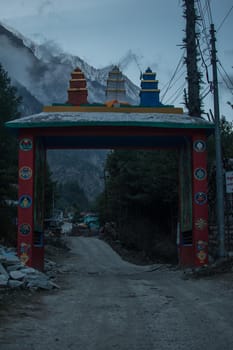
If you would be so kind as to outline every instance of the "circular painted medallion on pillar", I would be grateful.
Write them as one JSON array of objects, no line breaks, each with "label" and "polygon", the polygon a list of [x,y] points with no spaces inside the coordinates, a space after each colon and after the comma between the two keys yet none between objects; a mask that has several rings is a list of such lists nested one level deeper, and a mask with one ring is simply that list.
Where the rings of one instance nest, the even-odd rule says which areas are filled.
[{"label": "circular painted medallion on pillar", "polygon": [[207,257],[207,249],[206,251],[208,244],[206,241],[199,240],[198,242],[197,240],[197,257],[200,261],[201,263],[205,263],[204,262]]},{"label": "circular painted medallion on pillar", "polygon": [[197,256],[201,263],[203,263],[207,257],[207,253],[205,251],[201,251],[197,253]]},{"label": "circular painted medallion on pillar", "polygon": [[197,192],[194,197],[195,203],[199,205],[203,205],[207,203],[207,197],[206,193],[202,192]]},{"label": "circular painted medallion on pillar", "polygon": [[195,179],[199,180],[200,181],[206,179],[207,173],[205,169],[203,168],[196,168],[194,171],[194,175]]},{"label": "circular painted medallion on pillar", "polygon": [[32,198],[28,195],[22,195],[19,199],[19,206],[22,208],[26,209],[30,207],[31,207],[32,203]]},{"label": "circular painted medallion on pillar", "polygon": [[32,169],[30,167],[24,166],[25,167],[21,167],[19,170],[19,178],[23,180],[29,180],[32,176]]},{"label": "circular painted medallion on pillar", "polygon": [[24,139],[20,140],[19,144],[20,150],[24,151],[28,151],[32,150],[33,144],[32,140],[29,138],[22,138]]},{"label": "circular painted medallion on pillar", "polygon": [[202,240],[198,240],[197,243],[197,249],[198,251],[205,250],[208,244],[207,242]]},{"label": "circular painted medallion on pillar", "polygon": [[202,230],[204,230],[207,226],[207,221],[205,219],[201,218],[200,218],[196,220],[195,225],[196,228],[201,231]]},{"label": "circular painted medallion on pillar", "polygon": [[23,264],[25,264],[29,261],[30,257],[31,245],[27,243],[23,242],[22,242],[20,246],[20,259]]},{"label": "circular painted medallion on pillar", "polygon": [[204,152],[206,149],[206,142],[205,142],[202,140],[196,140],[193,145],[195,151],[198,152]]},{"label": "circular painted medallion on pillar", "polygon": [[30,234],[31,232],[31,226],[29,224],[25,223],[24,223],[19,226],[19,230],[20,234],[25,235],[25,236]]}]

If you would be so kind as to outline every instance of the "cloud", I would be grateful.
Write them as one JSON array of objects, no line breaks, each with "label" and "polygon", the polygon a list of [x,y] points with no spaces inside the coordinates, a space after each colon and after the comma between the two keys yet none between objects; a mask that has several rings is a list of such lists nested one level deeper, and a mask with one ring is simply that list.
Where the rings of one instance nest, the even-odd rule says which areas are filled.
[{"label": "cloud", "polygon": [[41,15],[45,15],[49,13],[50,13],[53,8],[53,5],[51,0],[45,0],[39,5],[38,10],[38,14]]},{"label": "cloud", "polygon": [[129,65],[133,63],[141,70],[141,62],[143,58],[143,56],[139,54],[137,54],[130,49],[120,60],[118,64],[121,68],[122,69],[126,69]]},{"label": "cloud", "polygon": [[18,18],[20,19],[32,16],[44,16],[51,13],[54,10],[56,3],[51,0],[23,0],[19,1],[11,0],[7,0],[7,1],[1,8],[0,18],[3,19],[13,19],[13,20]]},{"label": "cloud", "polygon": [[35,62],[32,55],[29,50],[22,46],[17,46],[6,36],[1,35],[0,38],[0,44],[1,48],[0,55],[0,60],[2,64],[7,71],[11,73],[11,78],[19,81],[23,85],[29,87],[30,82],[30,78],[29,69],[34,67]]}]

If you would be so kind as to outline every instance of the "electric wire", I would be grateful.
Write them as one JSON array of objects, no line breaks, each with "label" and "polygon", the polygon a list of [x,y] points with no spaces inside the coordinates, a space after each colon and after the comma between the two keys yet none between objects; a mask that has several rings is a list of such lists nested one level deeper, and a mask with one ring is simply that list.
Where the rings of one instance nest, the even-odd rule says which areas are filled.
[{"label": "electric wire", "polygon": [[[170,80],[165,84],[164,85],[162,89],[165,90],[166,90],[164,94],[165,95],[168,89],[169,90],[174,84],[172,86],[172,83],[176,75],[180,73],[179,72],[183,69],[184,65],[184,64],[185,63],[181,64],[182,63],[183,55],[182,56],[178,63],[172,76]],[[161,97],[163,98],[166,96]]]},{"label": "electric wire", "polygon": [[174,82],[175,83],[171,84],[170,88],[172,89],[183,76],[184,78],[185,73],[186,75],[186,70],[183,70]]},{"label": "electric wire", "polygon": [[[201,60],[202,71],[199,72],[204,75],[208,85],[201,93],[202,100],[206,98],[213,90],[213,84],[209,77],[209,67],[211,64],[211,57],[210,34],[208,28],[213,22],[211,7],[211,0],[205,0],[205,5],[202,4],[201,0],[196,0],[198,12],[202,28],[200,38],[202,40],[202,44],[197,36],[197,45]],[[161,103],[165,98],[169,90],[173,88],[176,84],[183,76],[186,72],[182,72],[178,77],[177,76],[183,67],[181,63],[184,58],[184,54],[183,54],[177,65],[177,66],[169,82],[163,86],[163,90],[166,86],[166,88],[161,98]],[[220,70],[219,73],[226,86],[232,93],[232,89],[233,83],[231,79],[227,73],[219,60],[218,61],[224,74]],[[218,27],[217,32],[221,29],[233,9],[233,4],[226,14]],[[175,91],[169,98],[170,102],[173,97],[177,98],[180,93],[181,89],[185,86],[186,82],[181,85],[183,86],[178,87]],[[203,44],[207,47],[202,48]],[[178,78],[174,80],[176,76]]]},{"label": "electric wire", "polygon": [[225,85],[230,89],[233,89],[233,81],[228,74],[224,68],[220,60],[218,59],[219,64],[225,74],[226,78],[227,76],[228,81],[231,85],[231,87],[228,87],[228,84]]},{"label": "electric wire", "polygon": [[179,89],[180,91],[181,87],[186,84],[186,82],[182,82],[182,85],[179,86],[171,95],[167,97],[164,103],[164,104],[168,104],[166,103],[170,104],[171,103],[170,100],[171,99],[175,96],[173,95],[176,95]]},{"label": "electric wire", "polygon": [[[206,0],[205,4],[205,8],[203,10],[200,0],[197,0],[199,11],[200,17],[202,21],[203,26],[203,30],[207,41],[206,27],[205,22],[204,14],[206,10],[206,12],[208,16],[209,24],[213,23],[213,20],[211,11],[210,0]],[[225,79],[222,73],[221,74],[222,78],[228,88],[231,89],[228,83],[227,82],[227,78],[231,85],[233,85],[231,78],[228,75],[226,71],[219,60],[218,58],[219,65],[221,66],[221,67],[223,71],[226,76],[226,78]],[[200,42],[198,42],[199,50],[201,57],[203,66],[205,67],[207,81],[210,83],[208,75],[208,67],[205,62],[204,58],[204,54],[201,49]],[[230,14],[233,8],[233,5],[232,5],[218,27],[217,31],[219,31]]]},{"label": "electric wire", "polygon": [[[209,67],[211,64],[211,52],[210,39],[210,35],[208,27],[211,20],[210,1],[206,1],[204,6],[200,0],[196,0],[197,6],[197,15],[198,15],[201,27],[200,35],[196,37],[196,43],[198,52],[200,56],[201,63],[199,66],[199,71],[201,75],[202,79],[202,83],[200,91],[200,96],[202,103],[206,97],[211,93],[213,88],[212,83],[209,76]],[[205,76],[204,85],[206,81],[208,85],[203,87],[203,77]]]},{"label": "electric wire", "polygon": [[[204,34],[205,40],[207,46],[208,54],[208,59],[210,56],[210,47],[209,38],[204,12],[208,13],[209,18],[211,18],[210,3],[209,1],[206,1],[206,4],[204,10],[200,1],[201,0],[196,0],[198,7],[202,24],[202,33]],[[184,58],[184,54],[183,54],[177,65],[177,66],[170,80],[167,84],[165,84],[164,88],[166,87],[165,91],[163,93],[161,98],[161,102],[164,102],[163,101],[167,95],[168,91],[173,88],[180,79],[184,76],[185,72],[183,72],[179,75],[175,81],[174,80],[175,78],[183,67],[184,66],[180,64]],[[209,79],[208,68],[204,58],[205,50],[203,54],[199,40],[198,42],[199,50],[203,66],[205,70],[206,79],[210,85]],[[179,95],[182,88],[182,91],[186,83],[186,81],[181,85],[183,86],[178,87],[174,93],[169,97],[170,101],[175,95],[175,99]],[[210,87],[208,87],[208,92],[210,89]]]},{"label": "electric wire", "polygon": [[231,12],[233,9],[233,4],[227,13],[218,27],[216,31],[218,32],[221,28],[226,20],[229,16]]},{"label": "electric wire", "polygon": [[[179,74],[179,73],[183,66],[181,63],[184,58],[184,54],[183,54],[177,65],[177,66],[170,80],[167,84],[165,84],[166,88],[161,98],[161,103],[167,95],[168,91],[173,88],[180,79],[184,76],[185,72],[185,71],[180,74],[174,82],[175,77]],[[199,8],[200,18],[202,19],[202,23],[203,31],[205,38],[207,46],[207,49],[210,53],[209,42],[209,37],[207,33],[207,26],[205,20],[204,11],[201,4],[200,0],[196,0]],[[174,100],[175,100],[183,89],[186,84],[186,80],[182,85],[178,87],[175,91],[169,98],[170,101],[174,96]],[[199,42],[199,49],[202,60],[202,63],[205,68],[205,70],[208,83],[209,81],[208,68],[206,63],[205,62],[201,48]],[[209,12],[209,7],[207,3],[204,10]],[[210,87],[208,87],[208,90],[210,90]]]},{"label": "electric wire", "polygon": [[161,102],[162,102],[167,93],[170,88],[171,84],[175,77],[179,69],[180,69],[180,64],[181,66],[183,59],[184,61],[184,54],[182,54],[181,58],[180,58],[175,70],[170,80],[166,89],[161,98]]},{"label": "electric wire", "polygon": [[205,17],[205,13],[207,9],[207,4],[204,10],[203,8],[200,0],[197,0],[198,9],[199,11],[199,15],[202,25],[202,33],[204,34],[205,42],[206,46],[207,44],[208,55],[210,56],[211,49],[210,48],[209,31],[208,31],[206,22]]},{"label": "electric wire", "polygon": [[233,87],[231,87],[229,86],[227,81],[226,80],[224,76],[218,66],[217,70],[218,68],[218,73],[219,73],[222,79],[225,84],[227,89],[228,89],[231,94],[233,94]]},{"label": "electric wire", "polygon": [[211,93],[213,89],[212,89],[211,85],[212,87],[212,84],[208,86],[202,91],[201,98],[203,101],[209,94],[210,93]]},{"label": "electric wire", "polygon": [[[168,101],[165,101],[165,104],[173,104],[178,98],[181,94],[181,91],[183,94],[183,90],[186,84],[186,82],[183,82],[183,84],[177,88],[175,92],[166,100]],[[172,99],[173,97],[173,101]]]},{"label": "electric wire", "polygon": [[[230,91],[231,94],[233,94],[233,82],[232,80],[224,68],[221,62],[218,57],[218,59],[219,67],[218,67],[218,71],[222,79],[225,84],[226,88]],[[220,23],[216,31],[217,33],[221,29],[223,25],[229,16],[231,12],[233,9],[233,3],[232,5],[228,11],[227,12],[223,19]],[[220,66],[222,70],[222,71],[219,68]],[[223,73],[221,72],[223,71]]]},{"label": "electric wire", "polygon": [[[184,69],[184,65],[182,66],[181,66],[179,70],[178,70],[176,74],[177,75],[179,74],[179,76],[177,78],[173,83],[170,83],[170,81],[165,84],[161,89],[161,91],[163,91],[167,88],[168,84],[169,86],[170,84],[169,89],[172,89],[176,84],[184,75],[186,72],[185,67]],[[181,71],[180,75],[179,72]]]},{"label": "electric wire", "polygon": [[208,68],[208,67],[205,61],[202,51],[200,44],[200,42],[198,38],[197,39],[197,46],[199,50],[200,55],[204,69],[205,69],[206,77],[207,82],[210,83]]},{"label": "electric wire", "polygon": [[212,24],[213,23],[212,10],[211,12],[210,0],[206,0],[206,4],[207,14],[209,22],[209,24]]}]

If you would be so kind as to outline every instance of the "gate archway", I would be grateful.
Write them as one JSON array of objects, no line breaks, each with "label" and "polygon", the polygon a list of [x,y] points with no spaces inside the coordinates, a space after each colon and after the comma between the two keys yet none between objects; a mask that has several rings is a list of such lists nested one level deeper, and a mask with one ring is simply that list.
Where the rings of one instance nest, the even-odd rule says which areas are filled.
[{"label": "gate archway", "polygon": [[19,141],[19,194],[18,217],[18,254],[23,262],[30,266],[43,270],[44,256],[44,244],[43,237],[44,225],[43,220],[46,149],[112,149],[116,148],[139,149],[173,148],[179,150],[179,209],[179,262],[185,266],[201,266],[208,263],[208,214],[207,191],[207,155],[206,142],[207,138],[214,128],[213,124],[200,118],[183,114],[180,109],[171,108],[113,107],[112,108],[95,106],[78,107],[70,106],[49,106],[41,113],[8,122],[6,127],[17,130]]}]

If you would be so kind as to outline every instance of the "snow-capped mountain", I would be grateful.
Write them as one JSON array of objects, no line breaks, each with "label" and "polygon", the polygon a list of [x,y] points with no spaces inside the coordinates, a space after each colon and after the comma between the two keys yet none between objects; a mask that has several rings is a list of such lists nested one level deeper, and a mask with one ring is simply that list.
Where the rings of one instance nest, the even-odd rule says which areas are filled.
[{"label": "snow-capped mountain", "polygon": [[[23,96],[23,102],[21,108],[21,112],[22,116],[33,114],[41,111],[43,105],[50,105],[53,103],[65,103],[67,100],[67,91],[72,71],[78,66],[84,73],[87,80],[88,94],[88,100],[90,103],[95,102],[105,102],[105,91],[108,74],[112,67],[111,65],[102,69],[97,69],[91,66],[79,57],[70,55],[63,52],[52,42],[47,42],[43,44],[36,44],[13,29],[0,24],[0,62],[11,78],[12,84],[16,86],[19,95]],[[83,188],[88,199],[92,199],[103,190],[103,168],[107,153],[107,151],[102,150],[96,151],[71,151],[64,153],[64,151],[48,151],[48,159],[55,181],[62,182],[75,178]],[[126,90],[129,102],[138,104],[139,88],[132,83],[126,76]]]},{"label": "snow-capped mountain", "polygon": [[[4,26],[0,24],[0,61],[12,80],[18,83],[18,85],[22,86],[43,105],[48,105],[54,103],[65,103],[67,100],[67,91],[69,83],[70,75],[74,68],[79,67],[84,73],[87,80],[88,94],[88,100],[90,103],[97,102],[104,102],[105,98],[105,90],[108,74],[112,67],[110,66],[100,69],[96,69],[77,56],[70,55],[61,51],[54,43],[49,41],[42,44],[36,44],[16,32],[11,31]],[[138,104],[139,88],[132,83],[126,76],[126,91],[129,102]]]}]

